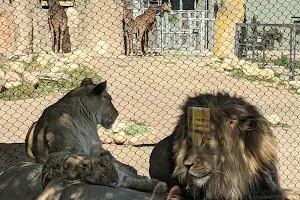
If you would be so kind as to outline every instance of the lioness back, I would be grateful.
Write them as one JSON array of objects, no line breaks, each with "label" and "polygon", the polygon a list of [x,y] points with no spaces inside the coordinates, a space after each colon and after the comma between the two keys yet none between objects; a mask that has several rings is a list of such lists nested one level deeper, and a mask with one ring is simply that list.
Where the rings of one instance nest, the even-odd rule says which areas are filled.
[{"label": "lioness back", "polygon": [[92,82],[91,79],[84,79],[79,87],[71,91],[54,104],[45,109],[41,116],[30,128],[27,134],[25,142],[27,155],[30,158],[38,162],[46,159],[49,154],[62,151],[72,153],[97,154],[102,151],[102,145],[97,132],[97,124],[101,124],[104,128],[109,129],[113,124],[118,116],[118,112],[112,103],[112,99],[106,90],[106,81],[97,85]]}]

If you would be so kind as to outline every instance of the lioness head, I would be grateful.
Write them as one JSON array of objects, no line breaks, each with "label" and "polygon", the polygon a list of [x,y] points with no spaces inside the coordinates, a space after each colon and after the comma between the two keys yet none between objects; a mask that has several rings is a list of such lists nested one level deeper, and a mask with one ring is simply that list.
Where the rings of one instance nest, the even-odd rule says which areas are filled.
[{"label": "lioness head", "polygon": [[[272,165],[276,160],[276,156],[275,139],[269,127],[269,123],[260,113],[256,108],[242,99],[228,94],[220,93],[214,94],[202,94],[192,98],[189,98],[183,107],[183,112],[173,133],[175,140],[173,148],[175,163],[175,168],[173,174],[184,186],[185,184],[194,196],[197,196],[204,189],[207,199],[240,199],[251,187],[258,180],[264,166]],[[188,106],[201,106],[210,108],[210,131],[203,134],[201,144],[192,146],[192,142],[188,133],[188,118],[187,114]]]},{"label": "lioness head", "polygon": [[114,106],[112,102],[112,98],[106,90],[107,86],[107,81],[102,82],[98,84],[94,84],[91,79],[85,78],[81,83],[80,87],[77,88],[68,93],[64,98],[70,102],[68,103],[76,102],[77,106],[77,107],[81,109],[81,114],[86,114],[90,118],[92,117],[97,123],[102,125],[105,129],[110,129],[118,116],[118,112]]}]

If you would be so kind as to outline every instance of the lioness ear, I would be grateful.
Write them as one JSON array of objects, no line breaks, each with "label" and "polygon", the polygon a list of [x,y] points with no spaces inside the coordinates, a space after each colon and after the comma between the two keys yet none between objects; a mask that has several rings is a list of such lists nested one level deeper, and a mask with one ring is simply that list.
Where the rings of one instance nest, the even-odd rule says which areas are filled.
[{"label": "lioness ear", "polygon": [[80,86],[89,85],[93,84],[93,83],[91,78],[86,78],[83,80],[82,81]]},{"label": "lioness ear", "polygon": [[93,93],[97,95],[99,95],[105,90],[107,85],[107,81],[105,81],[100,83],[93,89]]}]

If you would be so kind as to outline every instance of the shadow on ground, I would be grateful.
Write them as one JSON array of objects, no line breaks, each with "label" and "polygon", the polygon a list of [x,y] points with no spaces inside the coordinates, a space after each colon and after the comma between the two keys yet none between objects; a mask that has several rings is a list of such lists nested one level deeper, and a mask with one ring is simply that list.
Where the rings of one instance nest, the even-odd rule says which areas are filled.
[{"label": "shadow on ground", "polygon": [[28,157],[26,155],[25,148],[25,144],[23,143],[0,143],[0,158],[1,156],[0,165],[0,171],[1,171],[13,165],[14,164],[25,161],[30,161]]}]

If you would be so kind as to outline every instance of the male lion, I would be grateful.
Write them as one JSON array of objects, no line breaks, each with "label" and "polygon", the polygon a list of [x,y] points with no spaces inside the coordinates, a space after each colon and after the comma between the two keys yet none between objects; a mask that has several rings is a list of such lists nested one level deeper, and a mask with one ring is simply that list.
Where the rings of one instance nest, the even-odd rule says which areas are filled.
[{"label": "male lion", "polygon": [[93,154],[98,155],[103,150],[102,145],[97,132],[97,124],[101,124],[105,128],[110,129],[118,116],[118,112],[112,103],[112,99],[106,90],[107,81],[102,82],[97,85],[93,83],[91,79],[85,78],[79,87],[71,91],[54,104],[45,109],[41,117],[30,127],[25,140],[26,150],[28,157],[38,162],[45,160],[49,154],[60,151],[74,153]]},{"label": "male lion", "polygon": [[[170,186],[178,184],[184,191],[186,198],[190,199],[220,199],[229,200],[252,199],[282,199],[286,198],[291,199],[299,199],[296,195],[280,188],[277,175],[275,138],[269,126],[269,123],[263,116],[256,107],[248,103],[242,98],[219,92],[216,94],[211,94],[207,93],[188,98],[182,108],[182,112],[177,125],[172,134],[157,144],[152,153],[150,159],[150,177],[166,182]],[[210,124],[210,132],[204,133],[203,138],[205,138],[203,143],[193,150],[191,140],[188,134],[188,106],[201,106],[210,108],[211,123]]]}]

